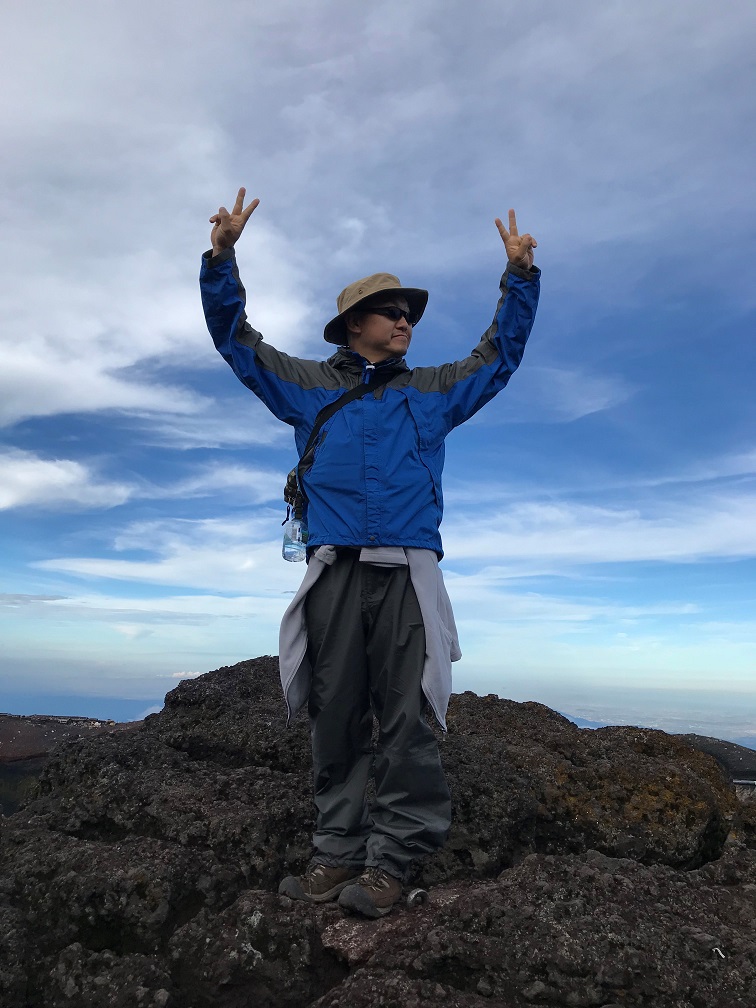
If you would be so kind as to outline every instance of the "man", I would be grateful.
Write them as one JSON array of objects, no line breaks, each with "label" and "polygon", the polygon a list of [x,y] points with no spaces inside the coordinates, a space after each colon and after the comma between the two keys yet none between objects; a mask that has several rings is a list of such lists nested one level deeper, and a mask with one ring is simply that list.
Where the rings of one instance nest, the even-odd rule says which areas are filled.
[{"label": "man", "polygon": [[[453,618],[438,564],[441,557],[442,476],[445,436],[503,389],[519,364],[537,307],[540,271],[533,267],[534,239],[519,235],[514,211],[509,211],[509,228],[495,220],[509,260],[494,321],[468,358],[438,367],[409,368],[404,359],[429,297],[426,290],[403,287],[393,274],[375,274],[351,284],[337,298],[338,315],[325,326],[324,338],[339,348],[325,363],[293,358],[270,347],[245,319],[245,292],[236,270],[233,248],[259,201],[254,199],[245,210],[243,187],[230,214],[223,206],[212,218],[211,250],[203,258],[201,285],[206,319],[217,348],[241,379],[279,419],[293,426],[300,456],[321,410],[358,386],[363,394],[342,403],[320,429],[313,447],[300,462],[298,477],[306,505],[309,562],[305,578],[282,622],[280,649],[281,676],[290,718],[307,703],[310,720],[317,822],[312,863],[303,876],[284,878],[278,892],[316,904],[337,899],[343,909],[370,917],[383,916],[400,899],[403,880],[413,860],[443,847],[451,820],[451,804],[435,736],[424,717],[428,704],[443,729],[451,687],[451,661],[460,657]],[[364,796],[372,771],[376,798],[369,808]],[[370,740],[375,713],[379,732],[375,753]]]}]

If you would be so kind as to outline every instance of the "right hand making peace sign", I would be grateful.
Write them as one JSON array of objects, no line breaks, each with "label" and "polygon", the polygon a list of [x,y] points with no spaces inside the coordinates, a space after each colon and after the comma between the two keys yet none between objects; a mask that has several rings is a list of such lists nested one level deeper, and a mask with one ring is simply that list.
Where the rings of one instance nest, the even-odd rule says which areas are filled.
[{"label": "right hand making peace sign", "polygon": [[227,249],[233,247],[240,236],[249,218],[259,204],[259,199],[254,199],[247,208],[243,210],[243,204],[246,191],[242,186],[238,192],[234,206],[230,214],[224,206],[220,207],[218,213],[211,217],[209,222],[213,224],[211,235],[211,242],[214,256]]},{"label": "right hand making peace sign", "polygon": [[508,213],[509,223],[509,231],[505,228],[501,220],[496,217],[495,222],[505,246],[509,261],[514,265],[524,269],[532,269],[534,254],[533,250],[538,245],[533,237],[527,233],[521,236],[519,234],[514,210],[510,209]]}]

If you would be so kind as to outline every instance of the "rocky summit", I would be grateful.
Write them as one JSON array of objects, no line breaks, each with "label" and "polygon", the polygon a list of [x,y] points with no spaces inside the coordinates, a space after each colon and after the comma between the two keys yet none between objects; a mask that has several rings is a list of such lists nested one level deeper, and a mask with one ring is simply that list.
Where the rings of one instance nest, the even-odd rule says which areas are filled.
[{"label": "rocky summit", "polygon": [[17,812],[0,820],[0,1002],[4,1008],[356,1008],[589,1006],[620,1008],[756,1008],[756,803],[739,799],[721,764],[679,738],[638,728],[583,730],[543,705],[464,694],[454,696],[441,749],[454,801],[454,825],[446,848],[419,867],[412,883],[430,888],[429,901],[374,922],[344,916],[335,905],[313,907],[276,895],[280,877],[306,867],[313,821],[307,723],[303,717],[286,729],[275,658],[263,657],[184,682],[167,695],[164,710],[131,729],[66,742],[51,753],[36,789]]}]

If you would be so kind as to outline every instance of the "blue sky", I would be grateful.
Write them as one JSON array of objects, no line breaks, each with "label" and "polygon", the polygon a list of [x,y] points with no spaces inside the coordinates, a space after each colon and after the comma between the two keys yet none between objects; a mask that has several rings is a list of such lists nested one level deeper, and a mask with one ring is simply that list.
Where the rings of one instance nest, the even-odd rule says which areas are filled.
[{"label": "blue sky", "polygon": [[447,442],[444,572],[458,618],[464,657],[455,667],[455,688],[536,701],[594,720],[630,721],[729,737],[756,736],[756,452],[754,386],[754,168],[756,7],[750,2],[633,3],[386,2],[363,8],[343,0],[209,4],[81,2],[67,9],[34,0],[3,15],[2,59],[15,88],[3,103],[0,377],[0,710],[135,715],[157,704],[179,678],[277,650],[277,624],[303,572],[280,558],[283,480],[294,459],[292,438],[241,385],[214,351],[201,314],[196,279],[212,213],[243,184],[262,201],[237,250],[254,326],[290,354],[326,356],[321,334],[340,289],[357,277],[384,269],[430,291],[429,309],[415,333],[410,363],[437,363],[466,355],[491,320],[505,255],[492,219],[514,205],[521,228],[537,236],[543,300],[524,362],[507,390]]}]

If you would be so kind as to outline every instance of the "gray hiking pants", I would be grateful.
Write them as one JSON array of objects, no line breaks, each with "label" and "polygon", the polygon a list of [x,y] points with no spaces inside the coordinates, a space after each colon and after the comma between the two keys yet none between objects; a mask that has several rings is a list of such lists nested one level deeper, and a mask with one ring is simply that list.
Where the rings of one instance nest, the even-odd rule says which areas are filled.
[{"label": "gray hiking pants", "polygon": [[[437,739],[424,717],[427,702],[420,687],[426,646],[423,621],[407,566],[382,567],[358,561],[358,550],[341,550],[336,561],[324,571],[305,599],[309,657],[313,672],[309,706],[317,819],[314,860],[328,865],[377,866],[401,878],[413,859],[442,847],[447,837],[451,818],[451,801],[440,760]],[[375,784],[375,801],[369,809],[365,795],[372,770]],[[371,741],[374,711],[380,729],[374,753]]]}]

